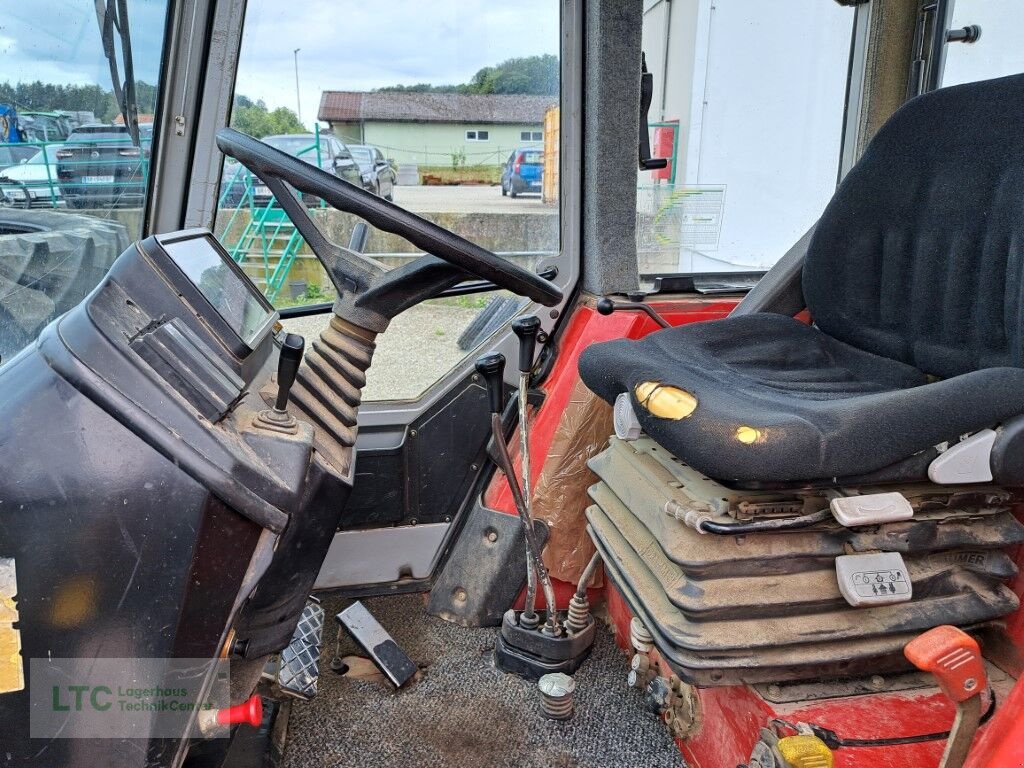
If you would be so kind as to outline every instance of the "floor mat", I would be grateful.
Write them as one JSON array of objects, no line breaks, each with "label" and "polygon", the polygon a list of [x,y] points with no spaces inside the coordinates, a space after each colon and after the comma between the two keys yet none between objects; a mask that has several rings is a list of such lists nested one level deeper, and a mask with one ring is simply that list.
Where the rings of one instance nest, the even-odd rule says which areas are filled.
[{"label": "floor mat", "polygon": [[[293,704],[283,768],[450,768],[488,766],[516,768],[685,768],[685,764],[663,724],[643,707],[641,692],[626,685],[627,664],[609,629],[600,625],[593,653],[576,674],[575,715],[567,722],[553,722],[542,718],[536,684],[496,671],[491,658],[497,629],[466,629],[427,615],[420,594],[369,599],[364,604],[421,668],[423,677],[397,693],[389,683],[354,679],[332,673],[328,666],[335,653],[335,616],[349,601],[327,599],[324,606],[328,616],[319,692],[313,702]],[[340,642],[342,655],[361,653],[346,634]]]}]

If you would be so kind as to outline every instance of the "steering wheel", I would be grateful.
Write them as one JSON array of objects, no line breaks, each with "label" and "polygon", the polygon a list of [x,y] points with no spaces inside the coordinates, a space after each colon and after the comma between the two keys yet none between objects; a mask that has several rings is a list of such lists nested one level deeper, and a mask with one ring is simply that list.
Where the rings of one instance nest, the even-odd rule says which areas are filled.
[{"label": "steering wheel", "polygon": [[[389,317],[429,296],[427,291],[464,281],[468,274],[547,306],[557,305],[563,298],[561,290],[549,281],[431,222],[300,159],[234,129],[224,128],[217,133],[217,145],[223,153],[236,159],[265,183],[324,265],[340,293],[387,295],[394,307],[373,306],[376,311]],[[314,195],[339,210],[357,215],[378,229],[399,235],[428,254],[403,267],[390,271],[363,255],[336,245],[327,240],[286,184],[302,192]]]}]

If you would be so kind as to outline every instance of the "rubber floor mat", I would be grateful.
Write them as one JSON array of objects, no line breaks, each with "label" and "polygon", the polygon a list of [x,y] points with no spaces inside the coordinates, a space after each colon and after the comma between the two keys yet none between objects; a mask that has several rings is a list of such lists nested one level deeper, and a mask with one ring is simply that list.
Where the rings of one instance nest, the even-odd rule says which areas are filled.
[{"label": "rubber floor mat", "polygon": [[[385,680],[360,679],[334,674],[329,665],[338,647],[334,615],[351,602],[329,598],[324,601],[326,617],[319,695],[310,702],[293,702],[283,768],[480,768],[685,768],[685,763],[661,721],[643,707],[641,692],[626,685],[628,666],[609,629],[600,624],[593,653],[576,674],[575,715],[566,723],[543,719],[536,684],[496,671],[491,658],[497,629],[466,629],[426,615],[421,594],[368,599],[364,604],[420,667],[422,676],[397,693]],[[343,656],[361,654],[354,642],[342,633],[339,650]]]}]

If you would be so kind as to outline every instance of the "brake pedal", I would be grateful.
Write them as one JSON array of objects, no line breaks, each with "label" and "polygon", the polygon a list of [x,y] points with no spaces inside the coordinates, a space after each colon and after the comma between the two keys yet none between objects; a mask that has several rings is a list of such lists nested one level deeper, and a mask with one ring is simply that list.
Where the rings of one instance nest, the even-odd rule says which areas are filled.
[{"label": "brake pedal", "polygon": [[289,644],[281,653],[279,667],[277,673],[277,685],[281,692],[289,696],[303,700],[311,700],[317,693],[319,674],[319,661],[321,652],[325,613],[318,600],[311,597],[308,601]]}]

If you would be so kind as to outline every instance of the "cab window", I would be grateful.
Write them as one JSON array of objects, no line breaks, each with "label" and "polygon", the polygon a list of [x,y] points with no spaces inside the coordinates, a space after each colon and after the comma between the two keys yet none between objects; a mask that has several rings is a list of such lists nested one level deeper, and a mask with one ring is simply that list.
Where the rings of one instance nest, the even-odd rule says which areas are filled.
[{"label": "cab window", "polygon": [[[248,0],[231,124],[250,135],[294,134],[310,145],[337,145],[341,164],[324,169],[526,267],[539,270],[562,259],[560,236],[561,213],[557,185],[542,194],[542,168],[531,169],[529,184],[510,193],[502,173],[505,159],[515,156],[523,131],[540,132],[557,117],[560,101],[561,1],[523,0],[514,14],[494,3],[435,4],[380,0],[370,14],[358,0],[339,0],[331,8],[345,23],[347,40],[375,40],[386,29],[388,45],[353,46],[339,43],[333,29],[312,35],[307,20],[322,13],[319,0]],[[501,292],[435,298],[404,312],[379,339],[363,400],[415,400],[508,325],[525,304],[523,299]],[[236,164],[225,163],[215,232],[228,250],[285,316],[301,307],[329,307],[336,293],[324,270],[273,199],[251,193],[258,183]],[[401,238],[371,228],[364,251],[389,268],[399,267],[422,255]],[[302,196],[325,236],[347,247],[359,219]],[[330,317],[322,313],[285,320],[286,326],[313,340]],[[374,162],[359,167],[340,144],[367,149],[361,156]],[[544,145],[557,155],[558,133],[551,132]],[[423,39],[445,39],[445,45],[423,47]],[[283,38],[298,42],[282,47]]]}]

